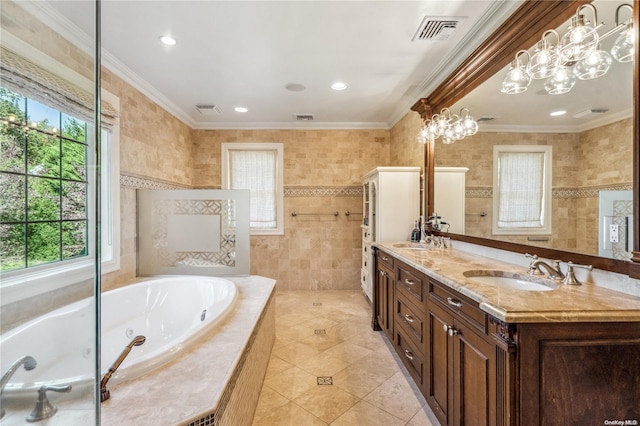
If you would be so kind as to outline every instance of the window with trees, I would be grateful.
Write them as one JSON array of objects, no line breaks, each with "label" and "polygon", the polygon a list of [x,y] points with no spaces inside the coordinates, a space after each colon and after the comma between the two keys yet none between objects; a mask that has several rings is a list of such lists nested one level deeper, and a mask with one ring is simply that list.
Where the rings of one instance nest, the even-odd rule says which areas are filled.
[{"label": "window with trees", "polygon": [[82,257],[89,254],[88,241],[89,225],[87,203],[89,184],[87,168],[88,144],[88,124],[82,120],[23,96],[0,86],[0,142],[1,146],[0,167],[0,196],[2,200],[0,211],[0,271],[4,272]]}]

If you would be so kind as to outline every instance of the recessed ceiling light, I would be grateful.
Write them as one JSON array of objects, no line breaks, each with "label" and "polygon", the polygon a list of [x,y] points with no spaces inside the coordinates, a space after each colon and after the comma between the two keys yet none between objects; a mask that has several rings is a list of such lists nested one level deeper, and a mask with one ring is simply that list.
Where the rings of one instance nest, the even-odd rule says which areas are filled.
[{"label": "recessed ceiling light", "polygon": [[248,112],[248,109],[244,107],[236,107],[233,109],[237,112],[242,113]]},{"label": "recessed ceiling light", "polygon": [[348,87],[347,86],[345,83],[341,82],[336,82],[331,85],[332,90],[338,90],[336,91],[344,90]]},{"label": "recessed ceiling light", "polygon": [[550,113],[550,116],[560,116],[566,114],[566,110],[558,110]]},{"label": "recessed ceiling light", "polygon": [[164,44],[170,46],[176,45],[177,41],[173,37],[169,36],[162,36],[158,39]]}]

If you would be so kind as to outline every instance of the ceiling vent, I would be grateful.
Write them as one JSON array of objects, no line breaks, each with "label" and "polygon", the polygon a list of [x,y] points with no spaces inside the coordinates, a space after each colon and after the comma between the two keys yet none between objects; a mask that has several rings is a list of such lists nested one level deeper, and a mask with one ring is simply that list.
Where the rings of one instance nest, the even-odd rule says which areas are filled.
[{"label": "ceiling vent", "polygon": [[476,121],[478,123],[488,122],[498,118],[500,117],[494,116],[481,116],[483,117],[479,117]]},{"label": "ceiling vent", "polygon": [[439,17],[425,16],[413,37],[411,41],[422,40],[441,40],[439,41],[447,40],[466,17]]},{"label": "ceiling vent", "polygon": [[579,112],[573,115],[573,118],[582,118],[590,116],[596,114],[602,114],[606,113],[609,109],[601,108],[590,108]]},{"label": "ceiling vent", "polygon": [[295,114],[295,117],[297,121],[312,121],[314,120],[314,116],[310,114]]},{"label": "ceiling vent", "polygon": [[218,105],[208,104],[204,104],[200,105],[196,105],[196,108],[201,114],[206,115],[218,115],[222,114],[222,110]]}]

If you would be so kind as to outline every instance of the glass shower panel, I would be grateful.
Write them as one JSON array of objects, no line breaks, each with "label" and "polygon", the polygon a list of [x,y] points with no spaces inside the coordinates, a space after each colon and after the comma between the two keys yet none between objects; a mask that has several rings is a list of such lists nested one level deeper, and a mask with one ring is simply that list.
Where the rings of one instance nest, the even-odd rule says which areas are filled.
[{"label": "glass shower panel", "polygon": [[250,275],[249,198],[249,190],[139,190],[137,194],[138,204],[138,275],[210,275],[214,276],[237,275]]},{"label": "glass shower panel", "polygon": [[20,1],[2,0],[0,4],[1,27],[0,42],[0,204],[0,381],[2,392],[0,415],[2,425],[24,425],[37,420],[47,424],[87,425],[100,424],[99,394],[99,326],[100,264],[98,214],[100,121],[96,114],[100,91],[98,46],[99,42],[99,2],[94,0],[56,1]]}]

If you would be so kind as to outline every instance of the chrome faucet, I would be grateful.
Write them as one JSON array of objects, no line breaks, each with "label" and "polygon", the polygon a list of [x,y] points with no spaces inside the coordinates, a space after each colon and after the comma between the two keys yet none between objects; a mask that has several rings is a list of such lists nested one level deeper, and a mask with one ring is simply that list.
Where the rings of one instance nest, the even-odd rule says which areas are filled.
[{"label": "chrome faucet", "polygon": [[[0,400],[5,387],[10,379],[20,366],[24,366],[24,369],[28,371],[33,370],[37,364],[34,358],[30,356],[24,356],[14,362],[4,374],[0,380]],[[0,419],[5,415],[5,410],[0,408]]]},{"label": "chrome faucet", "polygon": [[101,380],[100,398],[102,403],[110,398],[110,392],[106,387],[109,380],[113,374],[124,360],[131,350],[133,346],[141,346],[146,340],[146,336],[138,335],[127,345],[111,367]]}]

